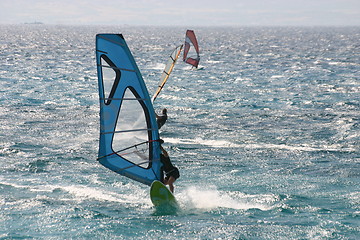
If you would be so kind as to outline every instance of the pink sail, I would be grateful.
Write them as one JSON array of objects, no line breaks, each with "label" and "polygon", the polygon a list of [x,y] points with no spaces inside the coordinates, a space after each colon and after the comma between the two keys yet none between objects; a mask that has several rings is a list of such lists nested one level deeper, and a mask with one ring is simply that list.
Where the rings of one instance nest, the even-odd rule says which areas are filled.
[{"label": "pink sail", "polygon": [[[200,60],[199,49],[198,43],[195,35],[193,30],[187,30],[185,40],[183,57],[183,61],[197,68]],[[192,52],[191,46],[193,46],[194,50]]]}]

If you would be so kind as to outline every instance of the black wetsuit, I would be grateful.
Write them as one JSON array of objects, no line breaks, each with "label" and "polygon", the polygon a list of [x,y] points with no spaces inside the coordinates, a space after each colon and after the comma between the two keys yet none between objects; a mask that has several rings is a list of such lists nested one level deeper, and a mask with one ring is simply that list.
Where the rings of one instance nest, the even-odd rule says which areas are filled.
[{"label": "black wetsuit", "polygon": [[163,166],[162,170],[165,172],[167,180],[170,176],[172,176],[176,179],[178,179],[180,176],[178,168],[174,166],[173,165],[171,162],[169,157],[165,157],[162,153],[160,156],[160,159],[163,164]]},{"label": "black wetsuit", "polygon": [[164,125],[167,119],[167,115],[166,113],[161,116],[158,116],[156,120],[157,120],[158,128],[159,129]]}]

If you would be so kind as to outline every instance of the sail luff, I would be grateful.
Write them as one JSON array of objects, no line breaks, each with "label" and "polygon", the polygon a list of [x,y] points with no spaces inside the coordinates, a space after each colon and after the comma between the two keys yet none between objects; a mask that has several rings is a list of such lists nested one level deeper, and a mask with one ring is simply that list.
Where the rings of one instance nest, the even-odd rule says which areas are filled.
[{"label": "sail luff", "polygon": [[186,37],[184,45],[183,57],[183,61],[186,61],[188,53],[190,49],[190,39],[189,41],[187,37]]},{"label": "sail luff", "polygon": [[193,30],[187,30],[187,33],[186,34],[189,39],[193,45],[197,53],[198,55],[199,53],[199,48],[198,44],[197,39]]},{"label": "sail luff", "polygon": [[153,103],[163,88],[169,77],[172,71],[180,54],[183,47],[183,45],[180,45],[174,49],[169,58],[168,61],[167,65],[166,65],[162,74],[159,82],[158,87],[151,100],[152,100]]}]

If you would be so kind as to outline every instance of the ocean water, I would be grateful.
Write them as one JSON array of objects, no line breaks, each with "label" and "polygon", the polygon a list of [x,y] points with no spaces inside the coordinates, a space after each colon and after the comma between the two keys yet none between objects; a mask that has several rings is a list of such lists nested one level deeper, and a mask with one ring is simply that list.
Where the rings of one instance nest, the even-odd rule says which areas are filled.
[{"label": "ocean water", "polygon": [[170,213],[157,210],[151,204],[148,187],[111,172],[96,162],[99,130],[99,110],[95,54],[95,33],[123,33],[147,84],[150,93],[154,92],[167,58],[173,48],[183,42],[186,27],[76,26],[20,25],[0,25],[0,239],[360,239],[360,27],[282,27],[194,28],[201,48],[201,70],[192,70],[179,60],[167,84],[155,103],[156,112],[164,107],[168,108],[169,120],[160,132],[173,162],[180,170],[181,176],[175,184],[175,195],[181,206],[180,210]]}]

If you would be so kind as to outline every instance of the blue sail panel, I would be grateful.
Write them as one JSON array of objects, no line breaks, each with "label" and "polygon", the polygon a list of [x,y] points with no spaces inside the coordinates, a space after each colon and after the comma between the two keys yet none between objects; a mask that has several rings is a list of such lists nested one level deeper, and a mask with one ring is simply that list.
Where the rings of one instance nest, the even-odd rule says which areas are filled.
[{"label": "blue sail panel", "polygon": [[100,105],[100,135],[98,159],[101,164],[115,172],[145,184],[150,185],[155,180],[162,180],[162,175],[160,157],[159,133],[157,126],[155,114],[150,97],[143,79],[132,55],[122,35],[116,34],[98,34],[96,37],[96,55],[98,78]]}]

